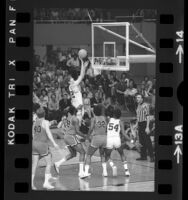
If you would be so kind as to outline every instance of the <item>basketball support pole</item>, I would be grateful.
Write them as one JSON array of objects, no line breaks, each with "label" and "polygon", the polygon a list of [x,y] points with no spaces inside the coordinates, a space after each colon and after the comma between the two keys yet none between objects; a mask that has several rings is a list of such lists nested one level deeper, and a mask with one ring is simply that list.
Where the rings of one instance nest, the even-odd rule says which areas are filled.
[{"label": "basketball support pole", "polygon": [[90,36],[92,36],[91,40],[92,38],[92,65],[93,65],[94,51],[94,28],[93,23],[91,27],[92,28],[91,32],[92,30],[92,35]]},{"label": "basketball support pole", "polygon": [[130,40],[129,35],[129,25],[131,24],[127,23],[127,25],[125,27],[126,31],[125,29],[126,36],[125,34],[126,40],[125,39],[126,42],[126,46],[125,44],[126,50],[125,48],[126,56],[126,65],[129,69],[129,44]]},{"label": "basketball support pole", "polygon": [[137,28],[131,23],[130,26],[131,24],[131,26],[138,35],[138,36],[142,38],[142,39],[149,47],[155,51],[156,54],[156,50],[155,49],[143,35],[143,34],[139,32]]}]

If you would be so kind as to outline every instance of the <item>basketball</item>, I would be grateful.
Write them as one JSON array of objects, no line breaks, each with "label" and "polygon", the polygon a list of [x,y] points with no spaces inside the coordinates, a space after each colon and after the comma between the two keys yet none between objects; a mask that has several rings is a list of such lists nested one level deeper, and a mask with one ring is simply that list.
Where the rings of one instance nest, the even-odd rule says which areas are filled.
[{"label": "basketball", "polygon": [[84,49],[80,49],[82,50],[79,50],[78,54],[79,58],[83,59],[87,57],[87,51]]}]

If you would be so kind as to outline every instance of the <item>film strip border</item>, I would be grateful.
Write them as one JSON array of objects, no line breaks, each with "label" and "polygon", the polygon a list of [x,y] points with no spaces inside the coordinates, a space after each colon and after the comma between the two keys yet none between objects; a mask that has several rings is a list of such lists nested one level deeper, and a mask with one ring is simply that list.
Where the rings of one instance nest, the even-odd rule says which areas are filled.
[{"label": "film strip border", "polygon": [[6,177],[5,186],[6,190],[5,197],[7,199],[11,199],[10,195],[15,193],[15,199],[19,199],[20,193],[24,194],[28,194],[30,182],[29,177],[31,173],[31,157],[30,153],[32,138],[31,130],[32,124],[32,65],[33,59],[32,55],[33,51],[32,42],[32,31],[33,27],[31,19],[32,17],[30,12],[18,12],[15,1],[11,5],[7,5],[6,9],[8,12],[6,24],[6,34],[7,38],[6,53],[6,63],[5,78],[6,84],[5,104],[6,102],[5,121],[6,124],[5,129],[6,133],[5,137],[6,141],[5,148],[5,156],[6,160],[5,165],[5,179]]},{"label": "film strip border", "polygon": [[[157,32],[158,43],[157,62],[160,65],[157,65],[157,85],[158,91],[156,101],[158,101],[156,109],[157,113],[158,124],[156,128],[156,133],[161,133],[156,135],[156,140],[158,137],[158,147],[156,150],[156,154],[158,154],[160,158],[157,162],[158,166],[158,170],[156,172],[156,178],[157,182],[159,182],[157,190],[159,194],[173,195],[173,198],[181,198],[182,187],[181,178],[182,158],[180,159],[182,155],[182,145],[183,133],[182,126],[183,119],[182,102],[179,95],[182,93],[183,83],[182,84],[183,76],[183,63],[182,59],[183,55],[183,40],[184,42],[183,33],[183,19],[181,23],[180,22],[176,15],[170,14],[161,14],[159,17],[159,22]],[[180,134],[178,138],[176,134]],[[177,175],[174,174],[176,171]]]},{"label": "film strip border", "polygon": [[[7,180],[5,186],[6,190],[11,193],[15,192],[15,199],[22,199],[26,197],[28,193],[33,192],[30,187],[31,171],[31,146],[32,108],[32,59],[31,52],[33,51],[32,42],[33,37],[30,31],[33,25],[32,22],[32,14],[29,12],[12,12],[12,16],[8,16],[7,33],[8,36],[6,76],[6,85],[7,89],[5,97],[6,101],[6,117],[5,115],[6,125],[5,129],[6,131],[6,155],[5,153],[6,161],[5,172]],[[161,199],[171,198],[173,194],[178,193],[178,197],[181,196],[178,186],[180,184],[181,174],[181,165],[177,165],[174,149],[175,143],[174,144],[175,139],[179,139],[179,144],[182,145],[181,136],[175,137],[174,125],[174,121],[178,122],[179,118],[175,117],[180,105],[174,110],[174,103],[173,99],[176,98],[177,84],[174,84],[176,78],[179,65],[177,61],[175,63],[175,33],[177,20],[173,14],[163,14],[162,12],[158,19],[157,36],[157,62],[156,66],[157,72],[157,97],[156,118],[157,122],[156,131],[156,158],[155,193],[159,194]],[[18,33],[14,33],[15,25]],[[173,174],[176,168],[177,176]],[[179,132],[182,131],[181,127],[178,128]],[[9,6],[9,10],[14,9]],[[179,39],[183,38],[182,34]],[[165,30],[161,33],[161,29]],[[181,117],[179,122],[182,122]],[[179,164],[181,163],[181,157],[180,159]]]}]

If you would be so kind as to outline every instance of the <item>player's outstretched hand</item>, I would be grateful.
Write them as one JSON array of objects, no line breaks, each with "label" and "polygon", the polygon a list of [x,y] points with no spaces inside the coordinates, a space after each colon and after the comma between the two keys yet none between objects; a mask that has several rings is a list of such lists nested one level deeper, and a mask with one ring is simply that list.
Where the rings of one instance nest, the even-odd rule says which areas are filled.
[{"label": "player's outstretched hand", "polygon": [[80,56],[77,57],[80,59],[81,63],[82,66],[84,62],[83,60]]},{"label": "player's outstretched hand", "polygon": [[79,57],[79,58],[81,62],[81,66],[83,66],[85,68],[88,66],[89,62],[88,58],[87,60],[85,59],[83,59]]},{"label": "player's outstretched hand", "polygon": [[89,60],[88,60],[84,62],[84,67],[86,68],[88,66],[89,62]]}]

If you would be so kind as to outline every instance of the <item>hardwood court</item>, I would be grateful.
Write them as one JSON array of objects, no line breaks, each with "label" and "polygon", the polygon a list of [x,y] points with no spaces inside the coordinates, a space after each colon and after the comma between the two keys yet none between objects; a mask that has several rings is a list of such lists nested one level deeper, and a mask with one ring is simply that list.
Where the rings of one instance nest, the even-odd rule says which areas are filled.
[{"label": "hardwood court", "polygon": [[[117,177],[113,177],[111,168],[108,165],[108,177],[104,178],[102,175],[102,168],[99,156],[97,151],[95,155],[92,159],[91,171],[92,173],[91,177],[84,179],[78,179],[78,156],[71,160],[64,163],[60,168],[60,173],[58,177],[53,168],[51,173],[59,179],[52,184],[55,186],[55,190],[61,191],[63,190],[80,191],[143,191],[154,192],[154,164],[147,161],[136,161],[136,159],[140,155],[135,151],[125,151],[127,156],[128,164],[131,175],[129,178],[125,177],[123,167],[118,154],[115,150],[112,154],[112,158],[117,166],[118,172]],[[45,163],[41,160],[37,172],[35,180],[36,186],[38,190],[43,190],[42,185],[44,177],[44,167]],[[53,160],[57,160],[61,157],[59,152],[53,151]],[[65,155],[68,152],[62,151],[61,153]]]},{"label": "hardwood court", "polygon": [[[148,161],[136,161],[136,158],[141,157],[137,151],[124,150],[127,156],[128,164],[131,176],[128,178],[124,176],[124,170],[118,153],[114,150],[112,153],[111,157],[117,167],[118,173],[117,177],[112,177],[112,170],[108,163],[108,177],[104,178],[102,175],[102,168],[100,160],[98,150],[92,158],[91,170],[92,176],[85,179],[78,179],[78,164],[79,162],[77,153],[77,157],[65,162],[60,168],[60,172],[59,177],[55,172],[54,168],[52,168],[52,174],[59,179],[53,183],[55,189],[60,191],[64,190],[79,191],[136,191],[145,192],[143,191],[154,192],[154,168],[155,164]],[[35,180],[35,184],[38,190],[43,190],[42,186],[44,178],[44,167],[45,163],[42,159],[37,170]],[[54,162],[60,159],[68,153],[66,150],[57,151],[52,148],[52,157]],[[128,122],[132,119],[135,118],[134,114],[124,112],[122,118],[124,122]],[[55,139],[59,135],[61,135],[61,131],[57,129],[51,129]],[[65,146],[63,139],[56,140],[60,147],[64,148]]]}]

